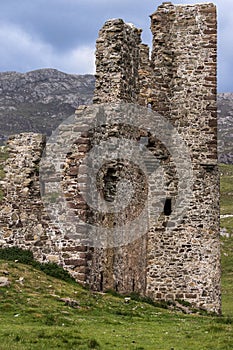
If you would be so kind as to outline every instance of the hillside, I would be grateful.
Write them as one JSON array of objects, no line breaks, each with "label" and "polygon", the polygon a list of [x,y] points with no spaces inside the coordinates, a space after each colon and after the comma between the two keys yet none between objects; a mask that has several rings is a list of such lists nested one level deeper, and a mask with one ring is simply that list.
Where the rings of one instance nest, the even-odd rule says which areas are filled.
[{"label": "hillside", "polygon": [[208,350],[212,349],[221,350],[230,350],[233,346],[233,314],[230,285],[233,281],[230,264],[232,262],[233,252],[227,244],[227,250],[223,253],[228,255],[228,260],[224,259],[223,295],[224,313],[222,317],[202,315],[186,315],[180,312],[163,308],[128,298],[114,296],[109,293],[91,293],[73,282],[67,282],[51,277],[29,265],[25,265],[15,262],[0,260],[0,279],[8,282],[8,286],[0,287],[0,335],[1,341],[0,350],[60,349],[79,350],[97,349],[101,350],[165,350],[169,349],[190,350]]},{"label": "hillside", "polygon": [[219,141],[218,145],[219,155],[219,161],[222,163],[233,164],[233,93],[222,93],[218,95],[218,131]]},{"label": "hillside", "polygon": [[[44,133],[48,135],[65,119],[73,113],[80,104],[89,104],[92,102],[95,80],[93,75],[83,75],[67,74],[54,69],[42,69],[26,73],[8,72],[0,73],[0,146],[10,134],[29,131]],[[219,139],[219,161],[223,163],[233,163],[233,93],[223,93],[218,95],[218,117]]]},{"label": "hillside", "polygon": [[44,133],[48,135],[65,119],[74,112],[77,107],[81,104],[91,104],[94,87],[94,77],[91,75],[76,75],[63,73],[54,69],[41,69],[26,73],[8,72],[0,73],[0,138],[2,141],[6,139],[8,135],[16,133],[30,131]]}]

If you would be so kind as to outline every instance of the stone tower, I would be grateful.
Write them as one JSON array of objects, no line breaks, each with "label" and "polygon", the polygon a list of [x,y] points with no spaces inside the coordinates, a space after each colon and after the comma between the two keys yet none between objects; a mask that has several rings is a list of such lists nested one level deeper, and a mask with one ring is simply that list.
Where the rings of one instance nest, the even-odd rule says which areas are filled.
[{"label": "stone tower", "polygon": [[[156,300],[186,300],[196,307],[220,313],[220,254],[219,231],[219,179],[217,161],[216,57],[216,7],[210,3],[191,5],[175,5],[166,1],[151,16],[151,26],[153,41],[151,57],[149,47],[141,42],[141,30],[119,19],[107,21],[99,33],[96,48],[96,86],[94,96],[94,108],[107,103],[129,103],[142,106],[158,113],[170,123],[180,136],[188,150],[192,169],[192,192],[185,214],[177,225],[172,219],[180,190],[186,193],[180,184],[182,175],[182,154],[176,158],[158,137],[144,129],[121,125],[112,129],[94,128],[88,132],[81,128],[76,128],[78,136],[65,160],[63,185],[65,200],[73,214],[90,221],[95,219],[79,192],[78,182],[85,187],[86,171],[81,162],[98,140],[105,139],[110,135],[129,137],[139,143],[143,143],[163,169],[166,198],[158,220],[154,221],[153,213],[149,210],[146,219],[149,224],[148,232],[126,245],[106,248],[92,248],[80,239],[84,227],[71,221],[67,225],[71,231],[76,233],[76,239],[68,238],[59,229],[59,225],[51,222],[40,200],[38,181],[38,164],[44,148],[44,139],[39,135],[21,135],[9,139],[10,157],[5,170],[6,176],[3,186],[6,196],[2,205],[0,230],[2,246],[15,245],[32,249],[36,258],[42,261],[55,261],[69,270],[78,281],[98,291],[114,290],[121,293],[135,292]],[[155,192],[149,193],[142,174],[132,163],[112,162],[102,170],[103,196],[107,202],[114,202],[116,182],[123,176],[135,182],[135,202],[128,214],[129,220],[142,204],[146,194],[152,207]],[[59,210],[56,217],[65,225],[64,212]],[[60,129],[62,136],[67,137],[68,127],[65,123]],[[80,107],[74,120],[83,114],[89,108]],[[52,192],[49,199],[54,206],[58,198]],[[113,225],[123,218],[119,215],[114,222],[107,218],[108,224]],[[50,179],[52,185],[56,177]]]},{"label": "stone tower", "polygon": [[[95,280],[98,286],[98,275],[102,277],[102,285],[106,284],[106,289],[116,289],[121,292],[135,291],[159,300],[184,299],[199,307],[218,312],[220,308],[220,266],[219,243],[219,180],[217,162],[217,124],[216,99],[216,9],[213,4],[183,5],[176,6],[169,2],[164,2],[151,17],[151,28],[153,36],[153,45],[151,59],[149,57],[149,48],[141,43],[139,35],[140,31],[120,20],[107,21],[99,34],[96,52],[96,86],[94,103],[102,103],[120,101],[137,103],[151,108],[169,120],[182,137],[189,149],[193,171],[193,193],[188,210],[183,221],[171,231],[166,231],[166,224],[175,204],[179,179],[176,178],[175,165],[171,155],[166,155],[166,150],[161,147],[164,158],[163,165],[168,180],[166,207],[157,224],[150,222],[150,231],[140,241],[127,247],[102,253],[105,264],[103,268],[100,262],[95,274]],[[143,135],[148,137],[148,149],[158,157],[156,140],[150,135]],[[134,80],[130,83],[130,72],[133,72]],[[102,255],[98,252],[98,258]],[[108,273],[104,274],[105,269]]]},{"label": "stone tower", "polygon": [[[188,5],[174,6],[170,3],[164,3],[151,17],[151,28],[153,36],[153,48],[151,62],[153,68],[156,87],[156,92],[153,97],[153,108],[169,119],[176,128],[189,147],[193,168],[193,199],[190,203],[190,208],[182,225],[174,230],[172,237],[164,236],[163,230],[155,230],[156,234],[151,237],[151,242],[148,246],[151,256],[156,256],[148,263],[148,282],[147,293],[167,299],[175,292],[175,298],[188,300],[210,310],[220,310],[220,266],[219,243],[219,179],[217,163],[217,122],[216,99],[216,42],[217,38],[216,27],[216,7],[212,4]],[[168,246],[164,249],[163,242],[167,237]],[[160,251],[159,256],[159,265],[157,262],[156,251]],[[160,276],[160,282],[156,284],[156,276]]]}]

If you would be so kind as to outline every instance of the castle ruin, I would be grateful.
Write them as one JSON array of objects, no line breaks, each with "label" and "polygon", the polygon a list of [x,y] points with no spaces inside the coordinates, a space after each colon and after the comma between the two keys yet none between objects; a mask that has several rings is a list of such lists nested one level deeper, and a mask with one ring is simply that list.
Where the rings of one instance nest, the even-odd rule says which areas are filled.
[{"label": "castle ruin", "polygon": [[[125,218],[108,216],[103,218],[95,217],[81,195],[78,182],[85,183],[85,169],[82,165],[82,161],[93,146],[111,135],[125,137],[143,143],[163,168],[166,188],[166,200],[157,222],[153,222],[153,215],[148,209],[149,230],[126,245],[106,247],[93,247],[78,239],[86,228],[81,225],[75,226],[76,238],[67,237],[50,218],[42,203],[39,179],[39,165],[46,143],[44,136],[37,134],[21,134],[10,137],[8,142],[9,156],[5,169],[6,175],[3,184],[5,197],[1,205],[0,243],[2,247],[16,245],[33,251],[35,257],[42,262],[51,261],[62,265],[70,271],[77,281],[97,291],[115,290],[121,294],[135,292],[156,300],[186,300],[196,307],[217,313],[221,311],[220,288],[219,196],[219,178],[217,162],[216,54],[217,41],[216,8],[210,3],[191,5],[175,5],[165,1],[151,16],[151,27],[153,42],[151,57],[148,46],[141,43],[141,30],[119,19],[108,20],[99,33],[96,45],[96,85],[93,102],[94,109],[105,104],[130,103],[158,113],[167,119],[180,135],[188,148],[192,167],[192,196],[183,219],[171,230],[166,229],[175,206],[178,194],[180,177],[176,167],[182,165],[182,158],[177,161],[161,140],[146,129],[117,125],[107,130],[103,128],[93,128],[88,131],[79,129],[78,136],[66,158],[63,172],[64,196],[73,213],[84,221],[104,221],[108,228]],[[102,171],[100,188],[106,201],[114,202],[116,183],[122,176],[136,183],[134,201],[127,214],[130,221],[142,206],[145,194],[149,196],[149,206],[153,200],[153,193],[148,194],[146,181],[141,172],[130,162],[123,163],[119,161],[107,165]],[[81,116],[89,107],[80,106],[76,112],[75,118]],[[68,130],[65,124],[59,129],[64,138]],[[74,230],[71,222],[70,230]]]}]

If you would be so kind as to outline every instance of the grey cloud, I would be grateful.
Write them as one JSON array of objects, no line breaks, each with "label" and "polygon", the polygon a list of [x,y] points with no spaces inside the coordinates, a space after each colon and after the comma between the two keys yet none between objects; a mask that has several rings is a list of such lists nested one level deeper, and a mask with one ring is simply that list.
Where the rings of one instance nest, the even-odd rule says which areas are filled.
[{"label": "grey cloud", "polygon": [[[150,23],[149,16],[163,1],[139,0],[34,0],[8,0],[1,2],[0,22],[8,24],[0,27],[0,44],[3,49],[1,51],[0,70],[18,70],[22,71],[49,66],[70,72],[74,69],[73,73],[80,73],[87,69],[86,73],[93,72],[93,66],[94,58],[93,54],[98,31],[108,18],[123,18],[126,22],[131,22],[143,29],[142,37],[144,42],[151,44]],[[232,0],[214,0],[218,7],[219,25],[219,91],[233,91],[233,84],[230,79],[233,68],[233,48],[231,36],[233,29],[233,22],[232,11],[228,10],[232,8]],[[23,32],[22,41],[14,43],[13,30]],[[196,0],[174,0],[173,3],[196,3]],[[85,60],[82,55],[89,53]],[[7,44],[6,37],[11,37]],[[74,61],[80,56],[79,62]]]},{"label": "grey cloud", "polygon": [[87,72],[94,73],[94,50],[92,47],[82,46],[65,51],[59,55],[57,53],[51,45],[47,44],[40,40],[36,40],[21,28],[17,26],[1,22],[0,24],[1,28],[0,35],[1,55],[0,70],[4,71],[10,69],[3,69],[6,65],[14,68],[9,70],[23,71],[27,71],[42,67],[51,67],[71,73],[74,72],[81,74],[85,74]]}]

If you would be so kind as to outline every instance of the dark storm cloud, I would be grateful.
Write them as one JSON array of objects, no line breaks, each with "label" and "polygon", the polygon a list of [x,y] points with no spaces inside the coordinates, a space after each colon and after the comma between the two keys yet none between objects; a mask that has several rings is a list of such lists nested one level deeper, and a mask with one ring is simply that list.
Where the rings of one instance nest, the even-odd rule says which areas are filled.
[{"label": "dark storm cloud", "polygon": [[143,25],[148,16],[148,9],[152,8],[150,0],[145,0],[142,5],[142,1],[108,1],[56,0],[23,0],[21,1],[11,0],[5,2],[2,7],[0,15],[0,20],[12,23],[21,27],[25,31],[34,35],[41,40],[50,44],[59,51],[70,49],[76,45],[86,45],[89,43],[94,43],[99,29],[107,19],[114,17],[120,17],[132,21],[139,18],[141,13],[143,20],[137,20]]},{"label": "dark storm cloud", "polygon": [[[151,44],[150,23],[149,16],[163,1],[143,0],[5,0],[1,0],[0,13],[0,40],[1,50],[0,71],[10,70],[25,71],[45,67],[56,68],[66,72],[75,73],[94,73],[94,58],[95,42],[99,30],[108,18],[122,18],[127,22],[131,22],[143,29],[142,37],[144,42]],[[214,3],[218,6],[219,28],[219,64],[218,68],[219,84],[219,91],[233,91],[233,85],[231,75],[233,68],[233,47],[232,43],[233,21],[232,0],[215,0]],[[174,0],[173,3],[195,3],[198,1],[180,0]]]},{"label": "dark storm cloud", "polygon": [[0,19],[21,27],[25,32],[29,33],[39,39],[50,44],[59,51],[70,49],[75,45],[81,45],[92,40],[94,41],[93,36],[95,29],[95,21],[92,25],[88,18],[87,14],[84,10],[85,6],[81,6],[77,0],[77,2],[63,1],[48,1],[40,0],[30,1],[26,0],[20,1],[11,0],[8,4],[6,3],[0,15]]}]

